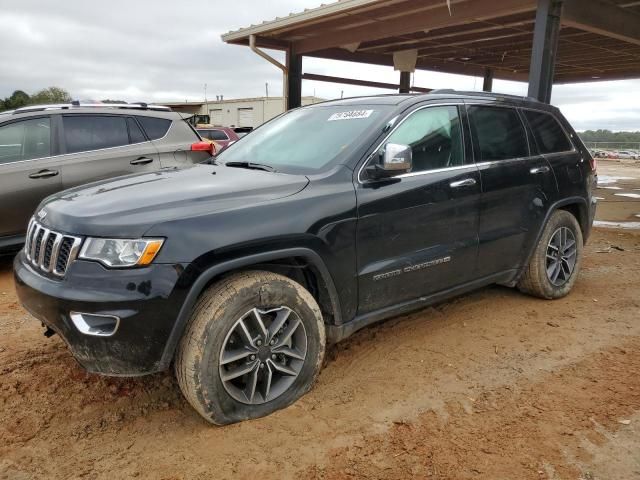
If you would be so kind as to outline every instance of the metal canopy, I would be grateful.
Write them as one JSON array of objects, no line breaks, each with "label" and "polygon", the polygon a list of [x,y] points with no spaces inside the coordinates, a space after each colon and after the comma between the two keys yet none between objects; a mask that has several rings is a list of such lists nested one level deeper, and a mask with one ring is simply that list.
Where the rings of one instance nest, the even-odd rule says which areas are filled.
[{"label": "metal canopy", "polygon": [[[553,83],[562,83],[633,78],[640,78],[640,1],[622,0],[454,0],[344,0],[228,33],[222,36],[223,41],[232,44],[248,45],[250,36],[254,34],[256,46],[286,50],[289,54],[393,66],[393,52],[417,49],[416,68],[435,71],[484,77],[490,70],[492,78],[527,81],[532,64],[537,7],[541,4],[551,4],[560,8],[550,8],[551,25],[556,11],[561,11],[556,47],[552,41],[554,65]],[[538,48],[547,48],[543,41]]]}]

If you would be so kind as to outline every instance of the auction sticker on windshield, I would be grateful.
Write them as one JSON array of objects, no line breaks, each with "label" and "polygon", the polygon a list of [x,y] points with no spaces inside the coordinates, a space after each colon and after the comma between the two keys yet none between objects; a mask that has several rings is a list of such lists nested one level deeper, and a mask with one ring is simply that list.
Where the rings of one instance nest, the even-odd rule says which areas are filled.
[{"label": "auction sticker on windshield", "polygon": [[373,110],[352,110],[354,111],[349,111],[336,113],[332,115],[328,118],[328,121],[345,120],[353,119],[368,118],[373,112]]}]

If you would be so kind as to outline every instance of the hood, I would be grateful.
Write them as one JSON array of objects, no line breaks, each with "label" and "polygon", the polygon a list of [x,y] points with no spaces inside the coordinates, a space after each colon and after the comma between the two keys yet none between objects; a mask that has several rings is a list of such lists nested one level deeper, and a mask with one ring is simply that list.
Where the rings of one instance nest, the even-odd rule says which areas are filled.
[{"label": "hood", "polygon": [[188,168],[164,170],[134,175],[93,183],[61,192],[44,200],[38,211],[41,223],[50,228],[72,234],[121,237],[140,237],[153,225],[167,221],[214,213],[219,211],[248,206],[292,195],[302,190],[308,183],[308,179],[301,175],[291,175],[217,165],[198,164]]}]

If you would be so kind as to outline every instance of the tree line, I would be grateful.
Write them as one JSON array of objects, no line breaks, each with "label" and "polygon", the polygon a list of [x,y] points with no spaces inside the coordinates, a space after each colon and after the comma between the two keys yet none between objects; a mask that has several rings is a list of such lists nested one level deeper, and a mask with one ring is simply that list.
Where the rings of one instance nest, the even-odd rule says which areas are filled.
[{"label": "tree line", "polygon": [[615,132],[608,130],[598,129],[600,130],[588,130],[583,132],[579,132],[579,135],[584,142],[595,142],[628,143],[640,143],[640,131],[619,131]]},{"label": "tree line", "polygon": [[[41,90],[31,95],[22,90],[15,90],[10,96],[0,100],[0,112],[7,110],[12,110],[23,107],[32,105],[55,104],[71,103],[72,98],[68,91],[59,87],[52,86]],[[120,100],[104,99],[100,103],[128,103]]]}]

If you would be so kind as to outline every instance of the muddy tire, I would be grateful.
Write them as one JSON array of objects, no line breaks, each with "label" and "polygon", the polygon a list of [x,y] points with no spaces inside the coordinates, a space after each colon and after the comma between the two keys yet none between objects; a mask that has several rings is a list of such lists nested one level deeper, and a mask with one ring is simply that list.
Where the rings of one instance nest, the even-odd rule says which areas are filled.
[{"label": "muddy tire", "polygon": [[534,251],[529,263],[517,285],[520,291],[538,297],[548,299],[555,299],[563,297],[568,294],[576,281],[582,260],[583,246],[583,239],[580,227],[576,219],[569,211],[557,210],[551,216]]},{"label": "muddy tire", "polygon": [[285,276],[263,271],[249,271],[233,275],[214,285],[204,292],[194,309],[185,333],[179,345],[175,363],[175,373],[182,392],[190,404],[209,422],[220,425],[261,417],[288,406],[309,391],[321,368],[325,349],[325,329],[320,309],[311,294],[299,284]]}]

